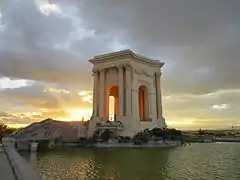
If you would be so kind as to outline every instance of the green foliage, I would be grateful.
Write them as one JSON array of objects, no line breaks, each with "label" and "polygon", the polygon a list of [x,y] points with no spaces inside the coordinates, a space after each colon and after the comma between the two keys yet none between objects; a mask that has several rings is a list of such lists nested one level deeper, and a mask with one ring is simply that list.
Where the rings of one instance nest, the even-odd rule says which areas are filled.
[{"label": "green foliage", "polygon": [[166,140],[182,140],[182,132],[178,130],[174,129],[168,129],[162,128],[164,129],[159,128],[155,128],[151,130],[149,130],[147,129],[143,131],[138,133],[134,136],[133,141],[135,144],[139,144],[146,143],[150,140],[159,140],[161,139],[165,141]]},{"label": "green foliage", "polygon": [[7,136],[16,131],[17,130],[19,130],[17,128],[13,128],[9,127],[6,125],[2,123],[0,123],[0,139],[2,139],[2,137]]},{"label": "green foliage", "polygon": [[116,136],[112,131],[108,130],[104,130],[103,132],[97,131],[93,134],[92,138],[88,139],[88,144],[90,141],[93,145],[94,144],[98,142],[106,142],[110,139],[114,139],[114,138],[120,143],[125,143],[132,142],[136,144],[148,143],[151,140],[155,141],[162,140],[178,140],[182,141],[183,139],[183,135],[181,131],[175,129],[171,129],[163,128],[164,129],[158,128],[151,129],[153,130],[145,129],[145,130],[138,133],[131,139],[130,137],[126,136],[127,137],[121,136]]},{"label": "green foliage", "polygon": [[119,143],[126,143],[131,142],[131,138],[128,136],[117,136],[117,139]]},{"label": "green foliage", "polygon": [[112,138],[115,138],[115,134],[111,131],[107,129],[103,131],[104,132],[98,131],[94,132],[94,133],[91,139],[91,142],[95,143],[100,141],[101,142],[105,142]]},{"label": "green foliage", "polygon": [[155,129],[151,129],[153,130],[151,131],[153,136],[158,137],[163,137],[164,135],[164,131],[160,128],[153,128]]},{"label": "green foliage", "polygon": [[100,134],[100,139],[103,141],[101,142],[105,142],[114,137],[114,133],[111,131],[107,129],[105,130]]},{"label": "green foliage", "polygon": [[136,144],[138,144],[147,143],[149,140],[150,139],[148,131],[142,131],[144,132],[140,132],[136,134],[133,138],[133,142]]},{"label": "green foliage", "polygon": [[200,135],[204,135],[205,133],[203,130],[199,129],[198,134]]}]

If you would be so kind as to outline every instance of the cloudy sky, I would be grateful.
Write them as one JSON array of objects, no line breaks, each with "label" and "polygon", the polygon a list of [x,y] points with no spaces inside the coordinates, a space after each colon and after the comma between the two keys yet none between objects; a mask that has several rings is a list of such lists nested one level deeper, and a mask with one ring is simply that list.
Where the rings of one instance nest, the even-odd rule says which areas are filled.
[{"label": "cloudy sky", "polygon": [[11,126],[24,126],[32,122],[41,120],[48,117],[63,120],[78,120],[89,117],[92,111],[92,89],[91,64],[87,61],[95,55],[129,48],[142,55],[161,60],[166,63],[163,69],[163,91],[164,115],[170,127],[185,129],[209,128],[213,129],[240,126],[240,0],[234,0],[107,0],[7,0],[1,0],[0,5],[0,120]]}]

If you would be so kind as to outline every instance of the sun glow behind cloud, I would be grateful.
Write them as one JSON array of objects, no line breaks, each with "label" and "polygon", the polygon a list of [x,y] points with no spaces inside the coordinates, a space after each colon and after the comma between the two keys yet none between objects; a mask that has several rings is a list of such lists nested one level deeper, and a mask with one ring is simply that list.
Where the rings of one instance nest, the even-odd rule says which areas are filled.
[{"label": "sun glow behind cloud", "polygon": [[66,94],[70,93],[70,91],[65,89],[60,89],[54,88],[48,87],[50,88],[45,88],[44,91],[45,92],[60,93],[66,93]]},{"label": "sun glow behind cloud", "polygon": [[10,78],[4,77],[5,78],[0,78],[0,89],[11,89],[18,88],[22,87],[27,86],[28,80],[21,79],[15,80],[11,80]]},{"label": "sun glow behind cloud", "polygon": [[228,108],[227,104],[219,104],[217,105],[212,105],[212,108],[215,109],[227,109]]},{"label": "sun glow behind cloud", "polygon": [[45,2],[39,0],[37,1],[36,2],[38,6],[40,11],[44,14],[48,16],[53,13],[58,14],[62,13],[61,12],[61,10],[59,6],[55,4],[51,4],[47,2],[43,3]]},{"label": "sun glow behind cloud", "polygon": [[73,121],[79,121],[84,119],[85,120],[89,120],[90,116],[91,118],[92,110],[90,109],[70,109],[66,110],[66,111],[68,115],[68,117],[64,118],[60,118],[60,120]]},{"label": "sun glow behind cloud", "polygon": [[77,94],[82,97],[83,102],[87,102],[91,104],[93,103],[92,96],[92,91],[88,91],[85,90],[81,91]]},{"label": "sun glow behind cloud", "polygon": [[[44,93],[49,93],[56,97],[57,98],[62,99],[62,95],[63,95],[69,100],[62,102],[63,104],[59,111],[61,111],[67,113],[63,116],[55,116],[56,120],[69,121],[79,121],[84,119],[85,120],[89,120],[92,114],[92,108],[89,107],[89,104],[92,104],[92,91],[88,90],[83,90],[79,91],[75,90],[69,90],[61,88],[57,88],[49,87],[44,89]],[[47,112],[49,110],[43,109],[43,112]],[[79,98],[79,103],[78,101]]]},{"label": "sun glow behind cloud", "polygon": [[[7,123],[25,124],[42,120],[46,118],[72,120],[79,120],[89,112],[65,112],[73,109],[77,110],[92,109],[92,92],[82,91],[76,88],[91,88],[91,64],[85,65],[86,60],[98,54],[129,48],[140,54],[163,60],[166,64],[163,70],[163,98],[163,111],[165,119],[170,126],[178,128],[204,128],[228,127],[239,125],[240,109],[238,97],[240,97],[239,76],[239,52],[237,48],[239,44],[239,1],[230,0],[219,3],[207,3],[202,1],[181,6],[176,9],[176,2],[163,3],[156,0],[151,3],[134,3],[130,1],[123,3],[112,2],[103,4],[97,1],[43,0],[10,0],[0,4],[0,13],[0,73],[2,77],[10,77],[31,79],[35,82],[28,87],[25,82],[11,79],[4,81],[0,80],[0,101],[2,120]],[[8,117],[3,114],[9,111],[13,116]],[[135,10],[144,8],[146,14]],[[184,4],[184,0],[179,0],[178,4]],[[183,23],[181,27],[177,26],[179,22]],[[41,91],[47,83],[44,93]],[[19,23],[23,18],[25,23]],[[60,60],[58,54],[64,57]],[[123,14],[122,9],[127,9]],[[156,17],[164,17],[160,19]]]},{"label": "sun glow behind cloud", "polygon": [[3,24],[2,23],[2,15],[0,11],[0,33],[3,32],[6,26]]}]

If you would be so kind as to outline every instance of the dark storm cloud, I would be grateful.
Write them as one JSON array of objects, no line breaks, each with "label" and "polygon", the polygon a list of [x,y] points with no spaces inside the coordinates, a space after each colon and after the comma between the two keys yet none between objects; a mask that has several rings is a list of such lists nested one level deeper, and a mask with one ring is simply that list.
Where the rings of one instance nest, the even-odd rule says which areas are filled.
[{"label": "dark storm cloud", "polygon": [[[76,17],[72,17],[65,12],[53,13],[49,15],[46,15],[41,12],[35,1],[31,0],[20,1],[14,0],[10,0],[1,4],[1,22],[5,27],[4,31],[0,34],[0,76],[14,77],[18,78],[31,79],[37,81],[42,81],[63,84],[69,84],[75,86],[81,86],[81,88],[91,88],[91,66],[87,61],[98,47],[103,47],[101,43],[96,44],[93,39],[90,43],[90,41],[84,41],[84,43],[76,42],[76,38],[71,40],[71,37],[74,33],[84,37],[84,32],[78,32],[78,29],[82,29],[80,25],[76,25],[76,21],[81,18]],[[76,48],[74,48],[71,41],[76,44]],[[71,46],[75,53],[71,49],[67,49]],[[89,50],[92,49],[93,53]],[[98,54],[101,51],[97,51]]]},{"label": "dark storm cloud", "polygon": [[9,89],[1,90],[0,93],[1,99],[5,99],[5,101],[8,101],[12,103],[12,104],[16,104],[24,106],[26,105],[35,107],[40,108],[55,109],[60,107],[60,106],[56,97],[52,96],[49,94],[44,92],[44,86],[36,84],[32,85],[13,89]]},{"label": "dark storm cloud", "polygon": [[[72,55],[67,53],[54,50],[50,50],[46,48],[38,47],[37,50],[31,47],[28,48],[29,52],[24,53],[11,50],[0,51],[0,75],[10,77],[16,77],[24,79],[29,79],[37,81],[50,82],[62,84],[67,84],[75,86],[80,86],[83,88],[87,88],[91,87],[91,80],[90,67],[83,67],[87,65],[76,57]],[[86,78],[80,78],[84,76]]]},{"label": "dark storm cloud", "polygon": [[[21,41],[22,44],[30,44],[34,43],[36,44],[45,43],[55,45],[53,44],[64,42],[67,40],[69,34],[72,30],[73,26],[71,20],[66,17],[60,17],[56,14],[52,14],[48,16],[43,15],[40,10],[36,5],[35,1],[31,0],[18,1],[18,0],[3,1],[5,2],[1,5],[2,23],[6,25],[6,29],[2,35],[9,41],[17,41],[15,40]],[[11,43],[9,48],[11,48],[13,43]],[[18,37],[20,39],[14,39]],[[7,43],[3,45],[8,45]]]},{"label": "dark storm cloud", "polygon": [[[214,0],[210,1],[174,0],[129,1],[107,0],[99,2],[93,1],[82,1],[68,4],[67,1],[56,1],[57,5],[61,8],[60,12],[44,15],[34,1],[20,1],[13,0],[4,2],[1,6],[2,22],[6,27],[0,36],[1,41],[0,46],[0,74],[7,76],[44,81],[82,85],[87,88],[91,88],[90,64],[86,60],[97,54],[112,51],[112,40],[116,39],[120,42],[129,46],[141,54],[148,55],[166,62],[163,79],[165,94],[174,93],[207,93],[222,89],[240,88],[238,67],[240,66],[240,38],[239,34],[240,28],[239,20],[240,16],[240,2],[235,0]],[[93,32],[91,36],[83,37],[87,32]],[[68,9],[68,5],[73,8]],[[78,78],[83,76],[87,78]]]},{"label": "dark storm cloud", "polygon": [[211,92],[222,89],[240,88],[240,84],[238,78],[240,75],[237,67],[240,67],[240,38],[239,34],[240,30],[240,1],[234,0],[224,1],[226,0],[204,0],[200,1],[190,0],[167,0],[133,1],[105,0],[97,3],[96,1],[85,1],[79,5],[81,14],[87,27],[94,28],[98,34],[109,34],[117,36],[121,43],[129,44],[140,53],[147,54],[166,61],[165,69],[165,82],[166,91],[177,93],[204,93]]}]

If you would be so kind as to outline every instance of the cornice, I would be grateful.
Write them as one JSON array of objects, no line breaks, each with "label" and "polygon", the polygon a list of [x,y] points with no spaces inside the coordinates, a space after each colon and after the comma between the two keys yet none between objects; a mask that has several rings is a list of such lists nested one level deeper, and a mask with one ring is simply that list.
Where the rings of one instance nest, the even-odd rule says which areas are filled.
[{"label": "cornice", "polygon": [[96,56],[92,59],[88,60],[93,64],[97,64],[107,60],[107,59],[109,60],[113,58],[120,57],[124,57],[129,56],[134,60],[140,62],[142,62],[146,64],[150,64],[156,66],[156,65],[160,67],[161,68],[164,64],[164,63],[157,60],[152,59],[135,53],[128,49],[126,50],[121,51],[105,54]]}]

